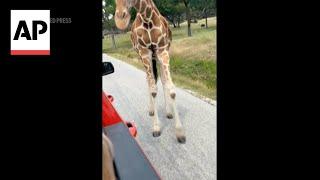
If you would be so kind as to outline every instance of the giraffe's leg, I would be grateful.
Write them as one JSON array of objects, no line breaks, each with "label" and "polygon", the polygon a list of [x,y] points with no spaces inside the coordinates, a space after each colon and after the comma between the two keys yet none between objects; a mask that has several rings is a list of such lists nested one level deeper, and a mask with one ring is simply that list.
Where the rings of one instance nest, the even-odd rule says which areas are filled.
[{"label": "giraffe's leg", "polygon": [[157,137],[161,135],[160,124],[160,122],[158,118],[157,108],[156,104],[157,88],[155,78],[153,74],[152,64],[151,59],[151,54],[148,53],[148,55],[145,55],[141,57],[144,67],[146,68],[147,80],[148,85],[149,89],[149,96],[150,100],[149,113],[153,120],[153,133],[152,133],[154,137]]},{"label": "giraffe's leg", "polygon": [[176,136],[179,143],[185,143],[186,139],[185,132],[180,120],[178,112],[176,106],[175,98],[176,98],[175,88],[171,78],[169,65],[169,61],[170,59],[169,54],[167,50],[165,50],[163,51],[158,53],[158,58],[161,64],[162,70],[163,68],[162,72],[164,80],[163,84],[166,90],[170,97],[169,99],[172,107],[173,116],[175,120],[175,124]]},{"label": "giraffe's leg", "polygon": [[160,122],[158,118],[158,115],[156,105],[156,95],[154,98],[153,95],[150,95],[150,103],[152,107],[154,107],[153,115],[151,115],[151,116],[153,120],[153,133],[152,131],[153,137],[157,137],[161,135]]},{"label": "giraffe's leg", "polygon": [[164,71],[166,67],[166,65],[161,64],[160,68],[161,68],[160,76],[163,88],[165,101],[166,113],[166,115],[168,119],[172,119],[173,118],[172,107],[172,101],[171,101],[169,93],[170,89],[167,85],[166,80],[165,71]]}]

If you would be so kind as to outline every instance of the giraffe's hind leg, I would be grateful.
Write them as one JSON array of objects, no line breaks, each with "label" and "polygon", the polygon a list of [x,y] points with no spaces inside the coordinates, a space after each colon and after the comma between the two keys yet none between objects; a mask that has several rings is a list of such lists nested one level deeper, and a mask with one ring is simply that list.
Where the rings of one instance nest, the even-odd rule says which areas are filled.
[{"label": "giraffe's hind leg", "polygon": [[164,49],[164,51],[158,53],[158,58],[161,64],[161,69],[162,69],[161,73],[163,77],[161,78],[165,90],[165,94],[168,94],[169,97],[165,99],[169,102],[170,102],[169,109],[171,108],[172,110],[172,114],[175,120],[175,125],[176,137],[179,143],[184,143],[186,142],[186,138],[184,129],[181,123],[178,112],[176,106],[175,100],[176,98],[176,94],[175,90],[174,85],[171,78],[169,66],[169,60],[170,60],[168,51]]},{"label": "giraffe's hind leg", "polygon": [[156,81],[153,72],[151,58],[151,53],[149,52],[146,54],[142,54],[142,56],[140,52],[141,58],[141,59],[146,70],[148,87],[149,91],[150,104],[149,109],[149,115],[153,120],[153,130],[152,135],[155,137],[157,137],[161,135],[160,122],[158,118],[157,108],[156,104],[157,88]]},{"label": "giraffe's hind leg", "polygon": [[165,71],[165,67],[166,68],[168,67],[165,65],[161,65],[160,68],[161,69],[160,76],[163,88],[165,101],[166,115],[167,118],[169,119],[173,119],[172,105],[172,101],[170,97],[170,87],[168,87],[168,83],[166,83]]}]

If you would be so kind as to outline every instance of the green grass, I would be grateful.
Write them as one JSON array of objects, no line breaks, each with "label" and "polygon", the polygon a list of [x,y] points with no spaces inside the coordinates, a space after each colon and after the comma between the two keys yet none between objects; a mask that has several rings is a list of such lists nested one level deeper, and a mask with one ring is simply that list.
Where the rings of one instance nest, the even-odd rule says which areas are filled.
[{"label": "green grass", "polygon": [[[173,38],[172,44],[170,50],[170,56],[171,58],[170,63],[172,78],[176,86],[189,89],[201,95],[208,97],[212,99],[216,99],[216,18],[208,18],[208,29],[202,28],[201,29],[200,24],[204,24],[205,20],[203,19],[191,24],[192,32],[192,37],[187,37],[187,29],[186,22],[182,23],[180,28],[175,28],[171,27]],[[137,53],[132,48],[130,37],[130,33],[115,36],[117,48],[113,50],[110,37],[103,40],[103,52],[109,55],[117,58],[144,70],[143,65],[139,62]]]},{"label": "green grass", "polygon": [[190,60],[186,63],[185,59],[177,58],[172,58],[170,62],[170,66],[173,80],[176,84],[184,88],[190,89],[210,98],[215,99],[216,93],[216,64],[214,61]]}]

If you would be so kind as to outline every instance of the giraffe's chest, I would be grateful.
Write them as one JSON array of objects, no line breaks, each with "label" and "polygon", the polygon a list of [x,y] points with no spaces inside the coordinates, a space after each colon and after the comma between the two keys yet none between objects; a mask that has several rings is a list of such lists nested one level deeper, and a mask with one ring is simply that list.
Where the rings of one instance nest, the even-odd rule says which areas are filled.
[{"label": "giraffe's chest", "polygon": [[137,29],[136,29],[132,32],[135,37],[134,39],[135,43],[148,48],[152,45],[158,48],[164,46],[168,43],[166,36],[166,34],[162,32],[161,31],[159,28],[155,28],[147,29],[143,28],[139,28]]},{"label": "giraffe's chest", "polygon": [[134,27],[132,30],[132,40],[134,45],[139,45],[143,47],[149,48],[152,46],[156,48],[160,48],[164,46],[169,43],[168,39],[165,37],[167,37],[166,32],[163,31],[163,28],[161,24],[159,26],[155,26],[153,22],[145,22],[138,19],[139,20],[135,21],[133,25]]}]

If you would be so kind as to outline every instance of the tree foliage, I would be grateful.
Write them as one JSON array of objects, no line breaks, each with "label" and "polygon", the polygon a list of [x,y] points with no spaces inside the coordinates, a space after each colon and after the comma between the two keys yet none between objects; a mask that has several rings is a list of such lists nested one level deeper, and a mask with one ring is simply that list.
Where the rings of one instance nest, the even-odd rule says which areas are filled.
[{"label": "tree foliage", "polygon": [[179,25],[182,20],[182,17],[185,11],[185,8],[183,3],[179,0],[154,0],[154,2],[159,10],[163,16],[167,18],[170,22],[171,23],[176,27],[176,25]]},{"label": "tree foliage", "polygon": [[[191,19],[199,19],[206,18],[206,27],[208,27],[207,22],[207,18],[211,16],[216,16],[216,0],[153,0],[162,15],[175,27],[179,27],[181,22],[187,21],[188,27],[188,35],[191,36]],[[104,13],[103,14],[103,29],[110,31],[117,31],[115,24],[113,16],[116,8],[115,4],[115,0],[102,0],[105,2],[105,6],[103,8]],[[131,21],[135,20],[136,12],[133,7],[130,13],[131,13]]]},{"label": "tree foliage", "polygon": [[115,12],[116,7],[115,5],[115,1],[113,0],[104,0],[105,4],[103,7],[103,29],[112,30],[114,30],[115,26],[114,18],[113,16]]},{"label": "tree foliage", "polygon": [[109,32],[107,33],[111,35],[111,39],[113,48],[116,48],[116,44],[114,35],[116,28],[115,22],[114,19],[114,15],[116,7],[115,2],[114,0],[103,0],[103,10],[102,8],[103,14],[102,20],[103,24],[103,34],[105,30]]}]

